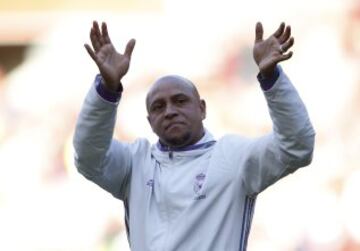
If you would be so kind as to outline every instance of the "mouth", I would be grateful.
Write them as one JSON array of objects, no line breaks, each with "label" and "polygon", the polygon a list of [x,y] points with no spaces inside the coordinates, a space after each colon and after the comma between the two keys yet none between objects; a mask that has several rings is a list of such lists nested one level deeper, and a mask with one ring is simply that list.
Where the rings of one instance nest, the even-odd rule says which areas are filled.
[{"label": "mouth", "polygon": [[168,130],[174,127],[181,126],[182,126],[185,124],[181,122],[171,122],[173,123],[169,123],[165,128],[165,130]]}]

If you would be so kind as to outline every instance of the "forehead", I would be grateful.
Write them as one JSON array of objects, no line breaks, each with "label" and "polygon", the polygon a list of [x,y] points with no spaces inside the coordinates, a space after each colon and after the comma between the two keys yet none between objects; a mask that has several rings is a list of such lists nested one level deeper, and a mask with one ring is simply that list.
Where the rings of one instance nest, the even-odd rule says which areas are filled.
[{"label": "forehead", "polygon": [[147,96],[147,105],[149,105],[155,101],[157,100],[170,98],[177,95],[185,95],[191,97],[195,97],[195,92],[196,94],[195,88],[191,82],[181,77],[173,76],[168,76],[160,79],[156,81],[150,89]]}]

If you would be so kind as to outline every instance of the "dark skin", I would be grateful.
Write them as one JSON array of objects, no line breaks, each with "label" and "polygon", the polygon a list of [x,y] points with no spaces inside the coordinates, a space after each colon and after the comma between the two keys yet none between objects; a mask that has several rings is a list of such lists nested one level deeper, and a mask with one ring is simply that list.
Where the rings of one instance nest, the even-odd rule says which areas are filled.
[{"label": "dark skin", "polygon": [[202,121],[206,116],[206,106],[205,101],[200,99],[197,89],[190,81],[179,76],[166,76],[156,81],[148,93],[146,100],[148,115],[148,120],[155,134],[157,134],[162,144],[172,148],[181,147],[194,144],[204,135],[204,129]]},{"label": "dark skin", "polygon": [[[206,115],[206,108],[205,101],[201,100],[195,86],[187,79],[177,76],[167,76],[160,79],[154,83],[147,96],[146,102],[148,113],[148,120],[153,130],[158,136],[161,143],[173,148],[187,146],[195,143],[204,135],[204,130],[202,122]],[[128,71],[135,43],[134,39],[129,40],[123,54],[117,52],[110,39],[108,32],[106,23],[102,23],[101,29],[95,20],[89,34],[92,46],[85,44],[85,48],[98,67],[106,87],[113,91],[121,90],[121,81]],[[278,29],[267,39],[263,39],[263,30],[262,23],[257,22],[255,32],[255,40],[253,50],[253,56],[256,63],[262,76],[267,78],[272,76],[276,66],[279,62],[287,60],[292,57],[292,52],[287,52],[294,45],[294,39],[291,35],[291,27],[281,23]]]},{"label": "dark skin", "polygon": [[106,23],[102,22],[101,31],[97,22],[95,20],[92,27],[90,31],[90,38],[92,45],[93,49],[87,44],[84,45],[87,51],[91,57],[97,65],[104,81],[105,86],[109,89],[114,91],[118,90],[121,84],[120,82],[123,77],[128,71],[130,64],[131,57],[135,44],[135,39],[132,39],[127,43],[125,51],[123,54],[117,52],[110,39],[108,32]]},{"label": "dark skin", "polygon": [[255,40],[253,50],[253,56],[255,61],[259,68],[260,74],[264,77],[271,77],[274,72],[276,66],[279,62],[284,61],[290,59],[293,54],[292,51],[285,53],[294,45],[294,39],[291,35],[291,27],[284,24],[286,23],[281,23],[279,27],[275,32],[275,33],[265,40],[263,38],[263,29],[262,25],[259,21],[256,25],[255,36]]}]

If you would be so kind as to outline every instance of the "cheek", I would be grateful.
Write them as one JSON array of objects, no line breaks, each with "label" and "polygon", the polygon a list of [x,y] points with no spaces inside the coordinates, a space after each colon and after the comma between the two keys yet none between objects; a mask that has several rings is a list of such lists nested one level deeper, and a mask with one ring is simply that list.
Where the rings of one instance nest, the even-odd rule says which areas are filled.
[{"label": "cheek", "polygon": [[190,114],[189,118],[191,121],[193,126],[196,126],[200,124],[204,118],[204,114],[199,110],[198,111],[194,111]]},{"label": "cheek", "polygon": [[160,126],[161,122],[160,118],[158,117],[160,116],[151,116],[150,118],[149,116],[149,120],[148,118],[151,127],[154,132],[159,131]]}]

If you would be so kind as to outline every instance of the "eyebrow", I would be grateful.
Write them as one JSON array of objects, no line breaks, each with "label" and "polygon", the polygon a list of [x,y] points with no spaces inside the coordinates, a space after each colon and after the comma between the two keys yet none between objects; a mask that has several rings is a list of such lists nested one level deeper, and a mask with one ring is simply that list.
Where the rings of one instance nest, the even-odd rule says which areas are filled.
[{"label": "eyebrow", "polygon": [[[190,89],[191,94],[185,94],[183,91],[179,93],[174,95],[174,96],[179,95],[183,95],[189,97],[190,95],[194,95],[194,97],[200,100],[200,96],[196,87],[192,82],[188,82],[188,87],[190,87],[191,91]],[[150,99],[150,95],[153,90],[151,88],[150,90],[147,94],[145,101],[147,111],[149,111],[150,107],[154,104],[153,103],[157,102],[158,99],[156,99],[153,101],[152,102]],[[151,102],[150,104],[150,100]]]},{"label": "eyebrow", "polygon": [[[182,97],[189,99],[189,95],[187,95],[184,93],[178,93],[176,94],[175,94],[171,96],[170,95],[170,99],[172,99]],[[165,99],[161,97],[159,98],[158,98],[154,100],[150,103],[150,102],[149,100],[148,107],[150,108],[155,104],[160,102],[164,100]]]},{"label": "eyebrow", "polygon": [[169,98],[173,98],[184,97],[189,98],[189,96],[183,93],[181,93],[173,95]]}]

